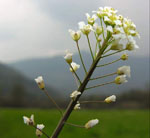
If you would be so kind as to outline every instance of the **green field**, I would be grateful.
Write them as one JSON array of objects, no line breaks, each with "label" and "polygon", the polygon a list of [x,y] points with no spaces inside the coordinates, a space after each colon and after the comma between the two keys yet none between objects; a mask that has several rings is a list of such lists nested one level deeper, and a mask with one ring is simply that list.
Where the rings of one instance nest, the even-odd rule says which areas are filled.
[{"label": "green field", "polygon": [[[101,121],[98,125],[93,128],[89,130],[86,130],[82,128],[78,128],[71,126],[66,125],[63,130],[59,138],[149,138],[149,112],[145,110],[92,110],[86,111],[88,110],[82,110],[80,111],[75,111],[71,116],[69,120],[69,122],[70,122],[78,124],[85,124],[88,120],[97,118]],[[55,110],[49,110],[29,109],[0,109],[0,138],[36,138],[35,133],[35,129],[31,127],[24,124],[23,121],[22,117],[23,115],[30,116],[30,114],[34,114],[35,116],[35,121],[38,123],[42,123],[46,126],[44,129],[45,133],[46,132],[50,135],[54,129],[58,121],[60,116],[58,112]],[[43,138],[46,136],[42,136]]]}]

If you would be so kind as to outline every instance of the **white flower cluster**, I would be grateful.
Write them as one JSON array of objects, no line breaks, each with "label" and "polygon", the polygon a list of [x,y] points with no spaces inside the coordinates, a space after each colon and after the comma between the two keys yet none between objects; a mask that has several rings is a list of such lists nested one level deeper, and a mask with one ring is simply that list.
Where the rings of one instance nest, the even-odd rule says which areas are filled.
[{"label": "white flower cluster", "polygon": [[78,95],[81,95],[81,92],[77,91],[75,91],[71,93],[70,98],[72,98],[74,101]]},{"label": "white flower cluster", "polygon": [[45,126],[42,124],[37,124],[36,135],[37,137],[41,137],[42,133],[42,130]]},{"label": "white flower cluster", "polygon": [[126,78],[127,77],[131,77],[131,73],[130,66],[123,66],[118,68],[116,73],[119,75],[115,78],[115,83],[118,84],[120,84],[128,82]]},{"label": "white flower cluster", "polygon": [[76,72],[80,67],[80,65],[72,61],[72,59],[73,53],[69,52],[69,50],[66,50],[66,54],[64,58],[69,65],[71,66],[70,69],[71,72]]},{"label": "white flower cluster", "polygon": [[25,124],[36,127],[36,136],[41,137],[42,133],[42,130],[45,126],[42,124],[38,124],[35,126],[34,115],[32,114],[30,118],[29,118],[25,116],[23,116],[23,119]]},{"label": "white flower cluster", "polygon": [[137,49],[138,47],[136,44],[136,40],[135,42],[134,37],[138,36],[139,38],[139,34],[136,30],[136,26],[130,19],[126,18],[125,18],[121,15],[117,15],[117,12],[119,12],[111,7],[100,7],[97,11],[93,11],[94,15],[90,16],[87,12],[86,15],[88,24],[84,23],[83,21],[78,23],[80,31],[74,32],[76,31],[70,30],[69,31],[73,40],[77,41],[79,40],[81,36],[81,31],[84,35],[88,35],[91,31],[94,31],[98,36],[102,34],[102,26],[97,26],[99,25],[95,22],[97,18],[99,18],[103,21],[106,26],[106,30],[110,32],[111,33],[114,40],[114,41],[111,48],[113,50],[119,50],[123,49],[123,45],[118,42],[122,39],[126,39],[128,41],[126,45],[126,50],[130,50],[129,51]]},{"label": "white flower cluster", "polygon": [[[93,11],[94,14],[91,16],[87,13],[86,12],[87,24],[86,23],[82,21],[78,23],[79,27],[79,30],[76,31],[69,29],[69,32],[73,40],[77,42],[81,37],[81,33],[82,31],[83,35],[89,35],[89,33],[93,31],[95,33],[97,41],[99,41],[100,43],[101,39],[100,37],[103,33],[103,38],[106,33],[111,35],[111,40],[112,40],[110,44],[110,50],[115,50],[119,51],[122,50],[126,50],[131,51],[139,48],[135,41],[134,37],[139,37],[139,33],[136,30],[136,26],[130,19],[126,18],[125,18],[121,15],[117,15],[118,11],[114,9],[111,7],[98,7],[100,8],[96,11]],[[71,64],[72,62],[72,53],[70,53],[68,52],[65,57],[64,57],[67,63]],[[73,64],[74,71],[75,71],[80,67],[78,64],[74,63]],[[99,18],[101,22],[101,23],[99,26],[96,22],[97,18]],[[128,57],[125,55],[122,57],[120,58],[123,60],[127,60]],[[122,40],[126,39],[126,46],[123,45]],[[71,68],[70,71],[72,71],[73,72]]]}]

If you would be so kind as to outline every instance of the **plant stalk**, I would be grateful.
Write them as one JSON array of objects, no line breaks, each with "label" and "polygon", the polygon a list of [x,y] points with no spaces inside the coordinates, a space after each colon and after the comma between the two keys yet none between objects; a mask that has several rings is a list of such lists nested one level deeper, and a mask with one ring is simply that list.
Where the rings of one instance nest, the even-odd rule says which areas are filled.
[{"label": "plant stalk", "polygon": [[90,80],[94,80],[104,78],[110,76],[118,74],[116,73],[118,72],[113,72],[115,73],[112,73],[101,76],[95,78],[91,78]]},{"label": "plant stalk", "polygon": [[76,42],[77,46],[80,58],[83,68],[86,74],[87,74],[87,71],[85,66],[84,63],[80,50],[79,45],[77,40]]},{"label": "plant stalk", "polygon": [[99,51],[98,55],[94,61],[93,62],[88,72],[83,81],[79,87],[77,91],[80,91],[81,93],[81,95],[78,95],[76,99],[75,100],[71,100],[63,116],[60,120],[58,124],[51,137],[52,138],[57,138],[61,131],[64,126],[65,123],[63,122],[67,122],[68,119],[74,108],[74,107],[76,104],[78,100],[84,91],[88,82],[94,71],[98,63],[101,58],[101,56],[107,47],[107,41],[108,41],[110,37],[108,36],[104,41],[102,47]]},{"label": "plant stalk", "polygon": [[46,89],[43,89],[43,90],[45,94],[49,99],[56,107],[62,116],[63,116],[63,113],[59,106],[58,106],[56,102],[48,93]]},{"label": "plant stalk", "polygon": [[94,57],[91,46],[90,41],[88,35],[86,35],[87,37],[89,47],[90,51],[93,61],[94,61]]}]

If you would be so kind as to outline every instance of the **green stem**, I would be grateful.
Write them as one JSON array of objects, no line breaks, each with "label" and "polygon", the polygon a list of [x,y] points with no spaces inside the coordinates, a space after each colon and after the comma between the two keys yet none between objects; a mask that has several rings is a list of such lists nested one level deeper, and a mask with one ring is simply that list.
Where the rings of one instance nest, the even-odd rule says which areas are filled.
[{"label": "green stem", "polygon": [[97,48],[97,43],[96,41],[95,52],[95,56],[96,58]]},{"label": "green stem", "polygon": [[73,76],[75,80],[75,82],[77,86],[78,88],[79,86],[79,84],[77,79],[74,73],[72,73]]},{"label": "green stem", "polygon": [[94,58],[91,46],[90,41],[88,35],[86,35],[87,37],[89,47],[90,51],[93,61],[94,61]]},{"label": "green stem", "polygon": [[63,116],[63,112],[62,111],[55,101],[48,93],[46,89],[43,89],[43,90],[45,94],[49,99],[56,107],[62,116]]},{"label": "green stem", "polygon": [[75,127],[84,128],[86,127],[84,126],[78,125],[66,122],[64,122],[65,124],[70,125]]},{"label": "green stem", "polygon": [[79,54],[82,65],[85,72],[87,75],[87,71],[85,66],[84,63],[80,50],[79,46],[78,41],[76,41],[77,47]]},{"label": "green stem", "polygon": [[112,62],[100,65],[96,66],[98,67],[101,67],[106,66],[112,64],[121,60],[121,58],[118,59],[113,61]]},{"label": "green stem", "polygon": [[114,73],[108,74],[94,78],[89,79],[92,80],[94,80],[107,77],[110,76],[118,74],[115,72]]},{"label": "green stem", "polygon": [[110,84],[114,83],[114,81],[110,81],[112,82],[109,82],[97,85],[89,87],[84,90],[86,90],[98,87]]},{"label": "green stem", "polygon": [[72,64],[69,64],[72,70],[79,82],[81,85],[81,80],[80,79],[76,73],[71,65]]},{"label": "green stem", "polygon": [[100,18],[100,22],[102,29],[103,38],[105,41],[104,29],[102,21],[102,18]]},{"label": "green stem", "polygon": [[57,126],[52,135],[51,138],[57,138],[62,130],[64,126],[64,122],[66,122],[74,109],[74,107],[82,94],[84,92],[87,85],[89,81],[89,80],[93,73],[97,65],[101,58],[101,56],[107,47],[107,43],[110,37],[108,35],[107,37],[104,41],[102,45],[102,47],[100,51],[99,49],[98,55],[95,59],[93,63],[91,65],[87,75],[85,77],[82,83],[82,85],[81,83],[77,91],[80,91],[81,93],[81,95],[78,95],[76,99],[75,100],[71,100],[63,116],[60,120],[58,124],[57,125]]},{"label": "green stem", "polygon": [[106,55],[102,56],[101,58],[107,57],[118,53],[126,50],[127,49],[122,49],[124,50],[119,50],[113,53]]},{"label": "green stem", "polygon": [[105,54],[111,50],[110,48],[103,53]]},{"label": "green stem", "polygon": [[104,103],[106,101],[81,101],[80,104],[93,103]]}]

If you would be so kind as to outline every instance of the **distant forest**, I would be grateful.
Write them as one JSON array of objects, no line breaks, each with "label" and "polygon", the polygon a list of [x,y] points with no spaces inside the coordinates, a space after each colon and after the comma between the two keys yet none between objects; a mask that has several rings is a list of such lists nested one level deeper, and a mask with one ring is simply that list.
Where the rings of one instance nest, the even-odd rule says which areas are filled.
[{"label": "distant forest", "polygon": [[[41,91],[41,95],[29,95],[29,94],[23,86],[24,85],[16,84],[12,89],[12,90],[9,95],[0,95],[0,107],[7,107],[26,108],[54,108],[53,104],[49,101],[47,97]],[[114,103],[107,104],[105,103],[95,103],[85,104],[81,105],[81,108],[86,108],[103,109],[108,108],[112,109],[116,108],[123,109],[148,109],[149,107],[149,95],[149,89],[145,90],[135,90],[137,89],[122,93],[118,95],[117,96],[117,101]],[[81,98],[82,101],[86,101],[103,100],[109,95],[92,95]],[[61,107],[61,108],[65,108],[70,99],[58,97],[56,95],[54,98]]]}]

